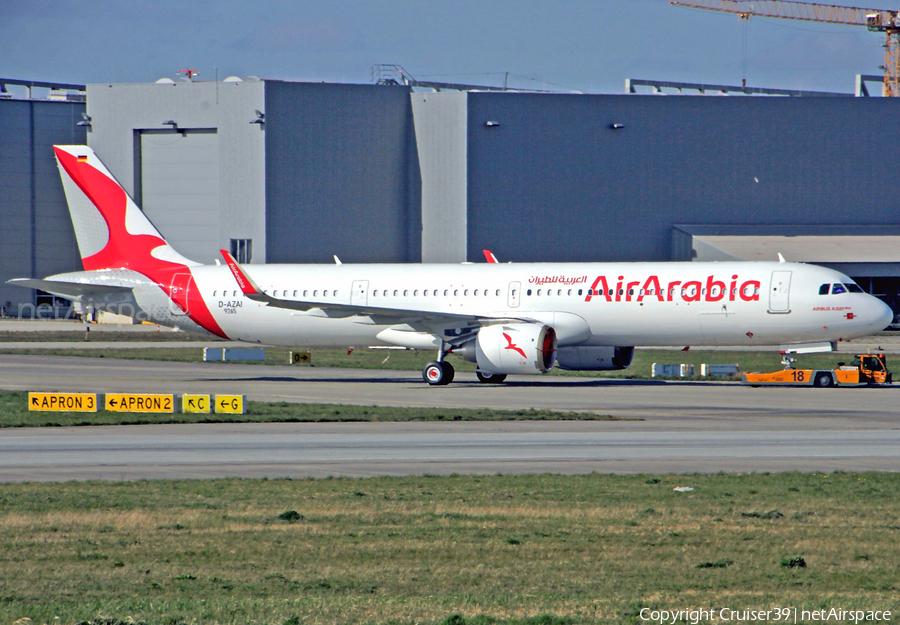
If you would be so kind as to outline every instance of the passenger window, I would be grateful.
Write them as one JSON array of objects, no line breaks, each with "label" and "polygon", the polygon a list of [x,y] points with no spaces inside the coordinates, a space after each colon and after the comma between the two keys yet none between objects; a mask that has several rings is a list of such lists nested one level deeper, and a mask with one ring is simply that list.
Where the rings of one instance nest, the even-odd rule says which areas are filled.
[{"label": "passenger window", "polygon": [[468,297],[468,289],[465,289],[464,292],[464,296]]},{"label": "passenger window", "polygon": [[532,289],[528,289],[526,292],[527,297],[532,295]]},{"label": "passenger window", "polygon": [[448,295],[448,291],[449,290],[445,289],[443,295],[446,296]]},{"label": "passenger window", "polygon": [[836,283],[832,285],[832,294],[839,294],[846,293],[847,291],[843,284],[837,283]]},{"label": "passenger window", "polygon": [[408,296],[408,290],[404,290],[403,292],[403,296],[405,297]]},{"label": "passenger window", "polygon": [[578,291],[578,295],[581,296],[582,294],[582,289],[579,289]]},{"label": "passenger window", "polygon": [[568,295],[571,296],[572,294],[572,289],[569,289],[568,291]]},{"label": "passenger window", "polygon": [[313,297],[317,297],[318,296],[318,292],[319,291],[315,290],[313,292]]},{"label": "passenger window", "polygon": [[308,290],[304,290],[303,293],[303,297],[307,297],[308,295]]},{"label": "passenger window", "polygon": [[293,297],[297,297],[298,293],[297,289],[296,291],[295,289],[293,292]]},{"label": "passenger window", "polygon": [[413,295],[416,296],[418,296],[418,291],[417,289],[413,291]]},{"label": "passenger window", "polygon": [[542,291],[543,290],[539,289],[536,291],[536,295],[539,296],[540,296]]},{"label": "passenger window", "polygon": [[828,284],[822,284],[819,289],[819,295],[828,295],[830,287],[830,285]]}]

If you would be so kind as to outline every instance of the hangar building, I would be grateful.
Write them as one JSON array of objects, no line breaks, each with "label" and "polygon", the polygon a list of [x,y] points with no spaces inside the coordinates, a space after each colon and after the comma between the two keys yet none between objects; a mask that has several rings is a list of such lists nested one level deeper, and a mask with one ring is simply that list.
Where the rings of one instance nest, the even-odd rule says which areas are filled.
[{"label": "hangar building", "polygon": [[52,149],[53,144],[86,142],[86,126],[78,126],[85,108],[84,86],[8,79],[0,79],[0,236],[0,306],[7,315],[19,315],[19,305],[25,305],[24,314],[30,316],[35,304],[53,306],[53,297],[45,296],[36,301],[34,292],[5,284],[7,279],[19,277],[39,277],[79,268],[81,264]]},{"label": "hangar building", "polygon": [[900,221],[891,181],[900,146],[891,133],[900,103],[888,98],[782,97],[708,97],[461,91],[421,92],[404,85],[352,85],[231,78],[221,82],[162,81],[151,84],[99,84],[87,86],[88,143],[176,248],[195,260],[210,263],[224,246],[245,262],[331,262],[335,253],[345,262],[479,262],[486,247],[504,261],[775,259],[780,252],[790,260],[816,262],[844,270],[898,310]]}]

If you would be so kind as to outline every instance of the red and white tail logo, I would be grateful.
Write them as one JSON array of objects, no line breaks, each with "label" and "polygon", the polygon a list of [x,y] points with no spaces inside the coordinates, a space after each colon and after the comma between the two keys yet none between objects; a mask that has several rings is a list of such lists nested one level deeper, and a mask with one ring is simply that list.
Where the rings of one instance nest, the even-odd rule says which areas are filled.
[{"label": "red and white tail logo", "polygon": [[169,245],[90,148],[86,146],[53,146],[56,156],[83,264],[85,270],[116,269],[128,269],[146,276],[158,284],[175,303],[197,323],[214,334],[225,336],[210,313],[197,288],[192,288],[194,279],[190,268],[199,265],[179,254]]},{"label": "red and white tail logo", "polygon": [[183,257],[172,249],[90,148],[86,146],[54,146],[56,157],[85,270],[113,268],[129,268],[149,275],[148,271],[163,269],[168,265],[193,266],[197,264]]}]

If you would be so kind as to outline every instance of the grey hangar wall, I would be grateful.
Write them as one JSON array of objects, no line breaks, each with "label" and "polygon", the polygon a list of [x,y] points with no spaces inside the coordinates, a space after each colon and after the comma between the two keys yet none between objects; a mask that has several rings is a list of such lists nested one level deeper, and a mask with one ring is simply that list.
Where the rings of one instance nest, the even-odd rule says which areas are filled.
[{"label": "grey hangar wall", "polygon": [[672,249],[673,228],[676,224],[821,226],[850,224],[875,228],[900,222],[892,181],[900,155],[896,126],[900,102],[881,98],[805,98],[555,95],[470,93],[468,97],[468,257],[475,261],[483,247],[492,248],[502,259],[554,261],[579,260],[683,260]]},{"label": "grey hangar wall", "polygon": [[[892,180],[900,149],[895,130],[900,103],[881,98],[655,96],[468,92],[414,93],[407,87],[229,79],[225,81],[127,85],[89,84],[86,96],[92,131],[74,127],[84,104],[0,102],[0,153],[6,166],[0,172],[0,225],[5,238],[0,278],[37,276],[80,268],[50,144],[88,142],[161,230],[186,255],[208,263],[232,240],[252,241],[252,262],[331,262],[335,253],[345,262],[483,262],[481,249],[491,249],[504,261],[691,260],[691,246],[677,240],[693,227],[708,234],[720,226],[730,234],[746,229],[795,235],[822,230],[875,234],[900,229]],[[28,293],[0,285],[0,300],[13,299],[8,293]]]}]

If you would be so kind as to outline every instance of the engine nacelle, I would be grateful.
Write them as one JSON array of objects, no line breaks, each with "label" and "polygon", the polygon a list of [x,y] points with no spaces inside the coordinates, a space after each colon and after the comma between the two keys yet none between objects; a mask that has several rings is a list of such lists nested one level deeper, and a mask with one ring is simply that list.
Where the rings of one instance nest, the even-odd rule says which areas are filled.
[{"label": "engine nacelle", "polygon": [[545,373],[553,367],[557,348],[556,331],[551,326],[528,323],[515,324],[488,326],[480,329],[474,342],[475,361],[482,372],[489,374],[532,374]]},{"label": "engine nacelle", "polygon": [[634,352],[634,346],[572,346],[559,348],[557,355],[557,364],[559,368],[567,370],[600,371],[626,369],[631,363]]}]

